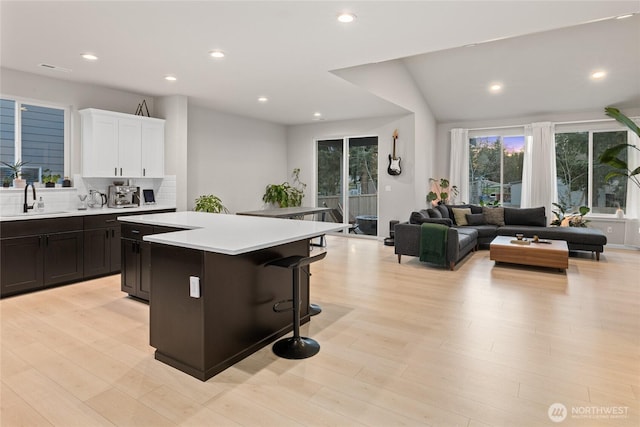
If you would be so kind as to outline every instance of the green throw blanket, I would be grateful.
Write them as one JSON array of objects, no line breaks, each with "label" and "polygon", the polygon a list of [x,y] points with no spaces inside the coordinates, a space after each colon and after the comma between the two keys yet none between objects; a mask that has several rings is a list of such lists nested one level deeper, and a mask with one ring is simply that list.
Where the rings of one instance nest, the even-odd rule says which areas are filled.
[{"label": "green throw blanket", "polygon": [[428,262],[440,265],[446,265],[446,255],[448,227],[440,224],[426,223],[421,224],[420,251],[420,261]]}]

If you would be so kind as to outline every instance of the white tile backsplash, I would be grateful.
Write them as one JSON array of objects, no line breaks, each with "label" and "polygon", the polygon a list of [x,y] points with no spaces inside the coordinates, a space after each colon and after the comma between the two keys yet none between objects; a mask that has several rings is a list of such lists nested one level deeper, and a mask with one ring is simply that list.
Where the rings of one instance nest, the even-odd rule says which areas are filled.
[{"label": "white tile backsplash", "polygon": [[[62,210],[66,211],[78,209],[79,202],[78,194],[87,194],[91,188],[106,194],[109,185],[113,183],[114,179],[108,178],[84,178],[74,174],[72,183],[75,187],[67,188],[36,188],[36,199],[42,197],[46,210]],[[154,189],[156,203],[168,206],[176,206],[176,176],[167,176],[163,178],[147,178],[131,179],[131,185],[139,186],[142,194],[142,189]],[[0,188],[0,216],[10,216],[23,212],[24,189]],[[32,190],[29,186],[27,203],[32,204]]]}]

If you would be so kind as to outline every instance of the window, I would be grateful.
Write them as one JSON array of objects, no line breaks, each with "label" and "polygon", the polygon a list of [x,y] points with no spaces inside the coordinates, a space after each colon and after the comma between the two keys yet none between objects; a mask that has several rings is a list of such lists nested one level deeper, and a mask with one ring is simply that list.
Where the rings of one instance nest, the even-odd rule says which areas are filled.
[{"label": "window", "polygon": [[469,138],[469,181],[470,203],[477,204],[484,204],[499,203],[503,206],[519,207],[522,184],[522,174],[524,154],[524,135],[509,136],[481,136]]},{"label": "window", "polygon": [[[618,206],[624,210],[626,206],[627,179],[613,179],[608,182],[604,182],[604,177],[612,170],[610,166],[600,164],[597,159],[603,151],[612,146],[627,143],[627,131],[580,130],[580,131],[559,132],[555,134],[556,152],[557,186],[558,198],[559,203],[567,207],[569,211],[576,211],[581,206],[585,205],[590,207],[593,213],[614,214]],[[626,161],[626,152],[622,152],[621,157]]]},{"label": "window", "polygon": [[[69,173],[65,168],[67,137],[66,127],[68,114],[65,108],[54,107],[32,102],[22,102],[12,99],[0,99],[0,161],[12,164],[22,160],[25,164],[22,168],[22,177],[29,182],[41,181],[42,174],[46,171],[51,174],[63,176]],[[3,165],[0,170],[2,177],[8,176],[12,173],[9,168]]]}]

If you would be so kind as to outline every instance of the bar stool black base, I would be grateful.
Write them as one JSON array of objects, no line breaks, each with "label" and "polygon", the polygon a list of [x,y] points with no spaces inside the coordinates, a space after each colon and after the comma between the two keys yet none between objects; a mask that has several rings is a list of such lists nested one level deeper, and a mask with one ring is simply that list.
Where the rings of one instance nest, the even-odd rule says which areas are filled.
[{"label": "bar stool black base", "polygon": [[303,359],[311,357],[318,353],[320,349],[320,346],[318,342],[310,338],[304,337],[288,337],[290,338],[285,338],[278,341],[273,345],[272,349],[275,354],[280,357],[290,359]]},{"label": "bar stool black base", "polygon": [[321,313],[322,311],[321,307],[319,305],[311,303],[310,305],[309,303],[309,314],[310,316],[314,316]]}]

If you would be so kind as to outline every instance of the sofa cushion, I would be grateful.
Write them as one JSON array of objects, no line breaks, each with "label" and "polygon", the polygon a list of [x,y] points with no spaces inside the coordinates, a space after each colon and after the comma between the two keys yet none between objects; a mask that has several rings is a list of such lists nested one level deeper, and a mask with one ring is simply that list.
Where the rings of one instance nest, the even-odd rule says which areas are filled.
[{"label": "sofa cushion", "polygon": [[441,213],[443,219],[444,218],[450,218],[453,222],[453,218],[450,215],[450,213],[448,209],[445,205],[440,205],[442,204],[434,206],[436,207],[433,208],[437,210]]},{"label": "sofa cushion", "polygon": [[504,207],[504,221],[505,225],[541,226],[542,227],[546,226],[545,206],[532,208],[516,208]]},{"label": "sofa cushion", "polygon": [[535,235],[542,239],[563,240],[570,244],[597,245],[606,245],[607,241],[606,235],[600,230],[595,228],[567,227],[556,227],[552,226],[548,227],[506,226],[498,229],[498,235],[502,235],[513,236],[517,233],[521,233],[528,237]]},{"label": "sofa cushion", "polygon": [[442,218],[442,215],[440,211],[436,209],[430,208],[426,210],[430,218]]},{"label": "sofa cushion", "polygon": [[410,216],[409,223],[414,224],[420,224],[422,223],[424,219],[429,219],[429,214],[428,216],[427,210],[422,210],[418,211],[413,211]]},{"label": "sofa cushion", "polygon": [[410,224],[415,224],[432,223],[445,225],[449,227],[453,225],[452,221],[448,218],[430,218],[427,213],[427,210],[422,210],[420,211],[415,211],[411,213],[409,221]]},{"label": "sofa cushion", "polygon": [[467,225],[475,226],[476,225],[483,225],[487,224],[485,219],[484,214],[480,213],[481,214],[468,214],[464,215],[466,216]]},{"label": "sofa cushion", "polygon": [[463,226],[468,225],[466,217],[467,214],[471,214],[471,209],[469,208],[454,208],[450,209],[452,210],[454,216],[454,220],[456,225]]},{"label": "sofa cushion", "polygon": [[498,233],[498,226],[494,225],[486,224],[485,225],[471,226],[464,227],[464,229],[472,229],[476,230],[478,234],[478,238],[484,238],[495,237]]},{"label": "sofa cushion", "polygon": [[504,215],[504,207],[488,207],[484,206],[486,207],[482,207],[482,212],[484,215],[487,224],[501,226],[505,226]]}]

